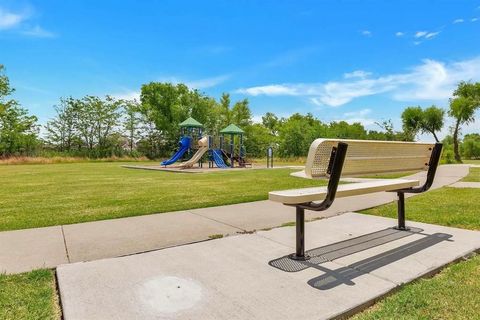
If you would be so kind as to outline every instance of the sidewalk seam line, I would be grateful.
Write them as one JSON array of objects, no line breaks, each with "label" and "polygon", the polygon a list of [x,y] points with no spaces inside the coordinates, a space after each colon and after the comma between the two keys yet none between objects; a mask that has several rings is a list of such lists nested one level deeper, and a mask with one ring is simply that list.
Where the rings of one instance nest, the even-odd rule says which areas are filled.
[{"label": "sidewalk seam line", "polygon": [[188,211],[187,209],[187,212],[196,216],[204,218],[224,225],[229,226],[242,231],[243,232],[248,232],[248,231],[242,228],[226,223],[209,217],[204,216],[200,214],[196,213],[192,211]]},{"label": "sidewalk seam line", "polygon": [[65,250],[66,255],[68,263],[71,263],[69,254],[67,245],[64,231],[64,227],[62,224],[61,227],[62,234]]}]

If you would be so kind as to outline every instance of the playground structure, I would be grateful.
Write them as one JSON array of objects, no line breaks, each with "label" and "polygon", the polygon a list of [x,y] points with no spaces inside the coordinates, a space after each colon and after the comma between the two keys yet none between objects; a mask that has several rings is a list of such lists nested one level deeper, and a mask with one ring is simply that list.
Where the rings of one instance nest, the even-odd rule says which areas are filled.
[{"label": "playground structure", "polygon": [[[182,136],[179,142],[179,148],[170,159],[161,162],[161,165],[167,168],[175,168],[184,169],[193,168],[196,163],[199,167],[203,167],[204,154],[208,154],[209,168],[231,168],[235,167],[235,161],[238,167],[244,168],[252,165],[246,162],[245,158],[246,152],[243,143],[243,137],[244,131],[237,126],[232,124],[221,130],[217,140],[211,136],[202,136],[203,126],[200,122],[190,117],[180,124]],[[224,148],[226,135],[228,135],[229,145],[228,152]],[[238,151],[235,147],[235,140],[236,136],[238,141]]]},{"label": "playground structure", "polygon": [[182,137],[179,143],[179,148],[170,159],[161,162],[161,166],[166,166],[171,165],[184,158],[190,158],[192,151],[192,143],[194,138],[201,138],[203,129],[203,126],[200,122],[190,117],[178,125],[181,129]]}]

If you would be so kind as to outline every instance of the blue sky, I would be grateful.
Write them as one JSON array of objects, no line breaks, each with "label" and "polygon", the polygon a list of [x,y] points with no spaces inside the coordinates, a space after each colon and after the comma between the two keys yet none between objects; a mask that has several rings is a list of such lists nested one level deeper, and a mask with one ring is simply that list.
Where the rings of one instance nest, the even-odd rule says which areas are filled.
[{"label": "blue sky", "polygon": [[[391,118],[400,130],[400,112],[408,105],[428,106],[432,104],[446,107],[453,88],[461,80],[480,81],[480,1],[205,1],[47,1],[0,1],[0,63],[5,65],[12,84],[16,89],[15,97],[43,122],[53,116],[53,106],[63,96],[103,95],[108,94],[120,97],[137,97],[141,84],[153,81],[184,82],[218,98],[222,92],[229,92],[234,100],[248,97],[256,119],[269,110],[286,117],[294,112],[310,112],[325,121],[339,120],[360,121],[369,128],[375,128],[374,122]],[[480,120],[463,132],[480,131]]]}]

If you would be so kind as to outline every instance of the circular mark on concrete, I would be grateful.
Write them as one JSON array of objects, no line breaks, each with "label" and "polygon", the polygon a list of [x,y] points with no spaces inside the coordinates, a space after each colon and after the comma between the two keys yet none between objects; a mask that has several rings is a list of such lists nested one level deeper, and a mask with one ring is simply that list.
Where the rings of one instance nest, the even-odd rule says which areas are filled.
[{"label": "circular mark on concrete", "polygon": [[159,313],[166,313],[170,314],[192,308],[201,300],[202,294],[202,287],[195,281],[191,279],[186,279],[173,276],[164,276],[147,279],[137,290],[141,303]]}]

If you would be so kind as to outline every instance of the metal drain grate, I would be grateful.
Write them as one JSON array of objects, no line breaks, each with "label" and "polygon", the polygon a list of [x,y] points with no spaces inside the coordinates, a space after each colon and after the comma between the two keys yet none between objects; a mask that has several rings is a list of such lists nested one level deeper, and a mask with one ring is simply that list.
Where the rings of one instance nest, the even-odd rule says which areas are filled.
[{"label": "metal drain grate", "polygon": [[391,228],[382,230],[347,240],[309,250],[306,253],[310,258],[308,262],[293,260],[288,256],[286,256],[270,261],[268,264],[283,271],[290,272],[297,272],[306,269],[312,264],[319,264],[330,261],[365,250],[418,233],[424,230],[417,228],[412,228],[408,231],[404,231]]}]

